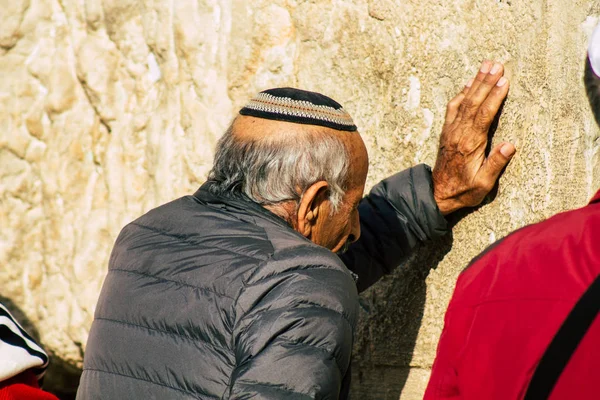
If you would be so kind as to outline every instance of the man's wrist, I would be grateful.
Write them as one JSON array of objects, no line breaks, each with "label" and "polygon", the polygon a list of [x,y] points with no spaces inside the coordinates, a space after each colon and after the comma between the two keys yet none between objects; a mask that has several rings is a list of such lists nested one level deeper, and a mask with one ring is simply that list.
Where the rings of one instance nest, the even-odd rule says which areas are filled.
[{"label": "man's wrist", "polygon": [[444,216],[446,216],[462,208],[462,204],[461,206],[456,200],[450,199],[440,199],[436,196],[434,194],[434,198],[439,209],[441,214]]}]

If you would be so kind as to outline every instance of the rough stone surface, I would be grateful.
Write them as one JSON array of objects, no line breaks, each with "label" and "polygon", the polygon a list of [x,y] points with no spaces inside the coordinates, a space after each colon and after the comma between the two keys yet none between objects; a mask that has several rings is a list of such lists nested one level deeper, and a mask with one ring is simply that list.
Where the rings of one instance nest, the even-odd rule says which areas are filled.
[{"label": "rough stone surface", "polygon": [[81,360],[98,293],[103,280],[112,243],[121,227],[148,209],[196,189],[209,170],[215,143],[236,110],[256,91],[284,84],[323,92],[342,102],[354,117],[365,138],[371,159],[369,186],[389,174],[420,162],[433,163],[446,103],[476,71],[482,58],[504,60],[513,83],[494,141],[511,140],[520,151],[503,177],[494,202],[458,216],[452,237],[420,249],[413,259],[362,297],[362,322],[355,346],[354,399],[419,399],[426,385],[444,315],[458,273],[480,250],[511,231],[566,209],[582,206],[600,185],[600,134],[592,119],[581,83],[587,38],[600,16],[600,2],[588,0],[318,0],[0,0],[0,277],[3,297],[16,303],[57,361],[47,383],[67,394]]}]

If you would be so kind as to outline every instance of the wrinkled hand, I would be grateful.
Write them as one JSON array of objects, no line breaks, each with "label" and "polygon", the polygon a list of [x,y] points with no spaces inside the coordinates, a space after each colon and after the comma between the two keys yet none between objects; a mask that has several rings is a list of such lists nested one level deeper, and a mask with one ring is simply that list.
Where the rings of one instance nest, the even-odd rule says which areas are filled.
[{"label": "wrinkled hand", "polygon": [[493,188],[501,173],[517,150],[511,143],[502,143],[493,148],[486,159],[485,152],[488,141],[488,132],[495,117],[508,93],[509,83],[503,75],[505,70],[502,64],[485,61],[475,79],[470,81],[461,93],[449,102],[444,126],[441,134],[439,151],[433,174],[434,197],[442,214],[446,215],[461,208],[477,206]]}]

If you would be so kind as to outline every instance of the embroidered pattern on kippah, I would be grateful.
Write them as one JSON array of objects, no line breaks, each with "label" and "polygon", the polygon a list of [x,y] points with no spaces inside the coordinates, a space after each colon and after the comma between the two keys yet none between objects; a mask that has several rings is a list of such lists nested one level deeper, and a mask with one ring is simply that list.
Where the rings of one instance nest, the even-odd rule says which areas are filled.
[{"label": "embroidered pattern on kippah", "polygon": [[244,107],[262,112],[266,112],[304,118],[309,118],[328,122],[344,126],[353,127],[354,123],[352,118],[343,108],[337,109],[327,106],[313,104],[307,101],[294,100],[287,97],[279,97],[266,93],[260,93]]}]

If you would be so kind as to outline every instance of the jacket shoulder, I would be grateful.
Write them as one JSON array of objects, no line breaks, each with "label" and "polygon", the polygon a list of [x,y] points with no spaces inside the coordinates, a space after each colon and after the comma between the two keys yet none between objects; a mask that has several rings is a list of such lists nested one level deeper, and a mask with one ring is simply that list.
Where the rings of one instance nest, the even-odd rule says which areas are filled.
[{"label": "jacket shoulder", "polygon": [[293,247],[288,247],[275,251],[271,258],[264,262],[249,275],[244,283],[244,288],[238,303],[243,314],[254,307],[257,303],[264,300],[264,296],[287,292],[296,292],[297,301],[292,301],[292,307],[305,306],[310,303],[324,309],[333,311],[343,316],[354,329],[356,324],[357,314],[358,294],[355,282],[350,272],[334,253],[322,247],[312,244],[300,244]]},{"label": "jacket shoulder", "polygon": [[497,298],[509,298],[539,296],[551,298],[563,297],[568,298],[574,293],[580,293],[580,284],[588,282],[600,272],[600,246],[591,245],[600,235],[600,205],[591,205],[586,207],[561,213],[541,222],[524,227],[491,245],[472,261],[458,278],[455,293],[456,305],[465,301],[470,303]]}]

